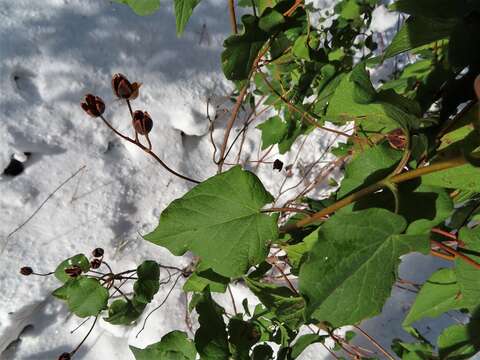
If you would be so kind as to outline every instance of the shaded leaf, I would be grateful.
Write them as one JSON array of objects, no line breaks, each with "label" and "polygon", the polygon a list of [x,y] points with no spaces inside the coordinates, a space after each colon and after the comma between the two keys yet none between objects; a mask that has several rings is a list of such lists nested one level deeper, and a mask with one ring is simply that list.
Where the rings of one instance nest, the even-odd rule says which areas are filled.
[{"label": "shaded leaf", "polygon": [[190,340],[185,332],[177,331],[172,331],[162,337],[160,341],[154,344],[149,345],[145,349],[141,349],[131,346],[129,347],[137,360],[195,360],[197,354],[194,343]]}]

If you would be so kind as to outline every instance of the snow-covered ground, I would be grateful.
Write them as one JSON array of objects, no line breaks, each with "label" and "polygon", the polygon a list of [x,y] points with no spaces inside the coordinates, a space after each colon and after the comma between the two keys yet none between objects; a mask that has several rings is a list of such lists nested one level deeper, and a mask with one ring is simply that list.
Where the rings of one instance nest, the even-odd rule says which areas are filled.
[{"label": "snow-covered ground", "polygon": [[[87,325],[69,334],[82,320],[68,315],[67,308],[48,294],[58,285],[54,278],[22,277],[17,271],[26,264],[39,272],[51,272],[61,260],[80,252],[87,253],[97,247],[103,247],[113,268],[119,270],[135,268],[143,259],[154,259],[162,263],[185,266],[191,259],[174,257],[166,250],[142,240],[140,236],[156,226],[161,211],[174,199],[184,194],[192,185],[170,175],[139,150],[119,140],[98,120],[87,117],[78,104],[87,91],[100,96],[107,102],[106,116],[120,131],[131,132],[128,112],[125,105],[114,99],[110,85],[111,75],[119,71],[131,80],[142,82],[140,96],[134,103],[134,109],[148,110],[155,123],[150,137],[155,151],[173,168],[194,178],[205,179],[215,173],[206,115],[207,99],[211,99],[213,118],[216,108],[218,116],[214,138],[220,143],[229,105],[228,97],[231,87],[220,71],[220,55],[223,40],[229,32],[226,1],[220,0],[203,0],[197,9],[183,37],[176,38],[171,4],[162,2],[161,10],[153,16],[139,18],[128,7],[104,0],[0,0],[0,111],[0,170],[5,169],[13,156],[26,166],[23,173],[15,177],[0,175],[0,359],[54,360],[60,353],[73,349],[86,331]],[[156,341],[173,329],[188,331],[185,319],[186,301],[181,280],[163,308],[150,318],[145,331],[137,338],[138,326],[132,328],[114,327],[101,321],[78,354],[79,359],[133,359],[127,344],[142,347]],[[313,165],[317,170],[333,157],[324,151],[337,137],[316,131],[306,139],[300,139],[288,155],[280,156],[274,151],[265,159],[269,161],[279,158],[287,165],[294,163],[293,174],[284,185],[284,190],[296,184],[304,173]],[[388,349],[393,337],[407,337],[398,324],[413,298],[412,294],[396,288],[382,315],[362,325]],[[403,276],[413,281],[420,281],[441,264],[438,260],[410,257]],[[276,196],[285,174],[272,170],[271,164],[248,167],[256,171],[269,190]],[[259,134],[253,123],[250,127],[244,149],[243,159],[258,160]],[[79,173],[56,192],[27,224],[8,236],[35,211],[57,187],[81,168]],[[328,358],[328,353],[318,344],[304,352],[303,359]],[[238,304],[246,296],[253,305],[257,299],[239,284],[232,289]],[[329,189],[326,180],[311,196],[320,197]],[[152,307],[159,303],[168,292],[168,287],[160,290]],[[394,25],[386,23],[381,15],[377,25],[385,30]],[[228,310],[232,307],[227,296],[217,298]],[[333,1],[317,1],[317,7]]]}]

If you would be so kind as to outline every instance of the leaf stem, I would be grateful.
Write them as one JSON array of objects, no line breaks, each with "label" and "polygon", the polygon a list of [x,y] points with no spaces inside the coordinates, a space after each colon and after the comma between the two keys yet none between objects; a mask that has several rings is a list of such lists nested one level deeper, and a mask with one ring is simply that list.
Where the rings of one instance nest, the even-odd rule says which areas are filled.
[{"label": "leaf stem", "polygon": [[230,20],[232,28],[232,30],[234,34],[238,34],[238,29],[236,19],[235,9],[234,0],[229,0],[229,8]]},{"label": "leaf stem", "polygon": [[424,175],[463,165],[467,162],[463,156],[459,156],[432,164],[431,165],[415,169],[401,174],[395,175],[391,177],[377,182],[352,194],[347,196],[333,204],[310,216],[283,228],[281,232],[288,232],[321,220],[325,217],[346,206],[357,201],[365,196],[387,187],[388,183],[393,184],[397,184],[420,177]]}]

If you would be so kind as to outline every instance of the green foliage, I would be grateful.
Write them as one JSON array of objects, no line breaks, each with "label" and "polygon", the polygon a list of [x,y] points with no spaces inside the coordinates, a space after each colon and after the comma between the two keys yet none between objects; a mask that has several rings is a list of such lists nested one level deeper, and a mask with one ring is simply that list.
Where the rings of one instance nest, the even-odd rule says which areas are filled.
[{"label": "green foliage", "polygon": [[193,9],[197,6],[200,0],[174,0],[174,6],[176,22],[176,30],[178,36],[182,34],[190,17],[193,13]]},{"label": "green foliage", "polygon": [[154,13],[159,9],[160,5],[160,0],[114,0],[114,1],[128,5],[136,14],[141,16],[150,15]]},{"label": "green foliage", "polygon": [[395,270],[398,265],[400,256],[412,251],[428,252],[428,236],[400,235],[406,229],[406,222],[402,217],[381,209],[370,209],[348,214],[337,214],[319,229],[317,240],[300,270],[300,291],[307,301],[306,312],[308,318],[312,317],[319,321],[330,323],[335,327],[355,323],[379,313],[385,301],[390,294],[392,284],[395,280]]},{"label": "green foliage", "polygon": [[186,333],[179,331],[172,331],[162,337],[160,341],[154,344],[149,345],[145,349],[141,349],[131,346],[130,348],[134,355],[136,360],[155,360],[159,359],[172,360],[195,360],[197,354],[194,343],[189,339]]},{"label": "green foliage", "polygon": [[234,167],[230,170],[209,179],[194,188],[181,198],[176,200],[163,211],[158,227],[150,234],[146,235],[145,239],[159,245],[166,247],[175,255],[183,255],[188,249],[201,257],[205,265],[210,267],[216,272],[226,277],[242,275],[250,266],[260,263],[267,254],[267,242],[277,238],[277,227],[275,217],[260,213],[261,208],[273,199],[255,175],[238,167]]},{"label": "green foliage", "polygon": [[60,264],[57,267],[54,274],[57,279],[63,283],[66,283],[70,279],[69,275],[65,273],[65,269],[77,266],[83,271],[81,272],[87,272],[90,268],[90,263],[87,257],[83,254],[78,254],[74,256],[65,260]]},{"label": "green foliage", "polygon": [[85,317],[98,315],[99,313],[107,307],[108,293],[107,289],[101,286],[98,280],[84,277],[81,277],[73,281],[68,285],[67,303],[70,311],[80,317]]}]

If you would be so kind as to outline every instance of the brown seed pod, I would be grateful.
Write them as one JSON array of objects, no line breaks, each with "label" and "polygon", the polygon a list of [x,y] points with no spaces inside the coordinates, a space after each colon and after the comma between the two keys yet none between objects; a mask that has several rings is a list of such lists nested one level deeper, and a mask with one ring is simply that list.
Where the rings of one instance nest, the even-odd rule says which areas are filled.
[{"label": "brown seed pod", "polygon": [[401,150],[405,148],[407,140],[406,136],[403,131],[402,129],[395,129],[387,134],[387,139],[390,145],[394,148],[398,150]]},{"label": "brown seed pod", "polygon": [[82,269],[78,266],[73,266],[69,268],[65,268],[64,270],[66,274],[73,278],[80,276],[82,272]]},{"label": "brown seed pod", "polygon": [[151,131],[153,126],[153,122],[149,114],[145,111],[138,110],[133,113],[133,119],[132,123],[134,128],[137,133],[142,135],[146,135]]},{"label": "brown seed pod", "polygon": [[93,259],[90,263],[90,267],[93,269],[97,269],[101,266],[101,262],[102,263],[100,259]]},{"label": "brown seed pod", "polygon": [[95,248],[92,252],[92,254],[93,256],[98,258],[103,256],[104,254],[104,249],[102,248]]},{"label": "brown seed pod", "polygon": [[142,83],[130,83],[129,80],[122,74],[118,73],[113,75],[112,80],[112,88],[115,95],[120,98],[125,99],[132,100],[137,98],[139,94],[139,89]]},{"label": "brown seed pod", "polygon": [[81,102],[81,106],[82,108],[89,116],[94,117],[98,117],[102,115],[105,109],[105,105],[103,101],[100,97],[92,95],[93,94],[86,94],[83,102]]},{"label": "brown seed pod", "polygon": [[20,273],[25,276],[28,276],[32,274],[33,273],[33,269],[30,267],[23,267],[20,269]]}]

